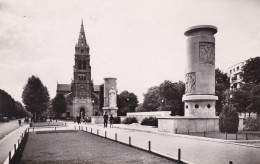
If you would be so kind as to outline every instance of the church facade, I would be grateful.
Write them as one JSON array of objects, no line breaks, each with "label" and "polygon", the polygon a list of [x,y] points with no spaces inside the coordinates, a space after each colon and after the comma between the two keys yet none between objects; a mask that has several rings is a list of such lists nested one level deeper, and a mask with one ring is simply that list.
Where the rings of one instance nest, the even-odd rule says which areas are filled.
[{"label": "church facade", "polygon": [[78,117],[83,118],[93,116],[98,114],[100,110],[100,85],[94,85],[91,76],[90,56],[89,51],[89,46],[87,43],[85,34],[84,29],[83,21],[82,21],[78,40],[75,47],[74,63],[73,72],[73,79],[71,84],[57,84],[56,94],[62,93],[67,100],[67,110],[63,117],[70,118],[74,118]]}]

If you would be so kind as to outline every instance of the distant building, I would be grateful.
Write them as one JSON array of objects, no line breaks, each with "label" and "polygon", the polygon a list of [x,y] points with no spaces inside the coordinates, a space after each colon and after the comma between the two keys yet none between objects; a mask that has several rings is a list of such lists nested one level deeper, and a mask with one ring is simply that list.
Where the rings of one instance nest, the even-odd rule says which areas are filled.
[{"label": "distant building", "polygon": [[243,80],[242,73],[242,68],[245,64],[245,62],[241,62],[239,63],[238,63],[228,68],[227,73],[228,76],[230,80],[230,89],[236,89],[241,87],[241,84],[245,83],[241,80]]},{"label": "distant building", "polygon": [[75,54],[74,61],[75,59],[75,64],[73,68],[73,72],[74,76],[71,84],[57,84],[57,88],[56,93],[63,93],[67,100],[67,110],[63,117],[72,118],[79,117],[81,118],[88,117],[99,114],[100,94],[100,85],[94,85],[91,79],[91,68],[90,64],[89,45],[87,44],[84,29],[83,21],[82,20],[78,41],[75,47]]}]

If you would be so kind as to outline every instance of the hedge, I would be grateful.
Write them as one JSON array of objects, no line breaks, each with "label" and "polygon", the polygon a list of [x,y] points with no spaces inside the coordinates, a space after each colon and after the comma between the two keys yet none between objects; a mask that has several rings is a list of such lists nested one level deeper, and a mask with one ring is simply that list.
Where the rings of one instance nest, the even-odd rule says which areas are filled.
[{"label": "hedge", "polygon": [[137,123],[138,122],[136,118],[134,117],[127,117],[123,122],[123,124],[128,124]]},{"label": "hedge", "polygon": [[141,125],[146,125],[158,127],[158,119],[154,117],[150,117],[148,118],[144,118],[141,123]]},{"label": "hedge", "polygon": [[234,110],[232,110],[230,106],[224,106],[223,113],[222,111],[219,117],[219,128],[220,132],[235,133],[238,131],[238,127],[239,121],[238,113]]}]

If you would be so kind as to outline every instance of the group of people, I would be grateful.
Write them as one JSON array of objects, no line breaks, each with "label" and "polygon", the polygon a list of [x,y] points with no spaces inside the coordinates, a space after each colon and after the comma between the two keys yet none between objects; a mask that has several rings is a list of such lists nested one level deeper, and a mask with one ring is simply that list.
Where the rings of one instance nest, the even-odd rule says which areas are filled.
[{"label": "group of people", "polygon": [[[107,112],[106,111],[104,117],[103,115],[104,121],[104,128],[107,128],[108,118]],[[111,113],[109,120],[110,122],[110,128],[113,128],[113,121],[114,119]]]}]

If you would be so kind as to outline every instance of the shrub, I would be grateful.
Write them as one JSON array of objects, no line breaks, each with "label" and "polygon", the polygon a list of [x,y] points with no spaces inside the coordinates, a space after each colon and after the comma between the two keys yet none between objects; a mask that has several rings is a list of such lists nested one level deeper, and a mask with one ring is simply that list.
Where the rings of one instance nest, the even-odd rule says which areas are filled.
[{"label": "shrub", "polygon": [[118,117],[114,117],[113,122],[115,124],[121,124],[121,118],[117,116]]},{"label": "shrub", "polygon": [[222,111],[219,117],[219,128],[220,132],[235,133],[238,131],[239,118],[237,112],[235,110],[231,110],[230,106],[226,106],[228,105],[224,106],[223,113]]},{"label": "shrub", "polygon": [[150,117],[148,118],[144,118],[141,123],[141,125],[145,125],[154,126],[158,127],[158,119],[154,117]]},{"label": "shrub", "polygon": [[83,119],[86,121],[84,122],[91,122],[91,117],[87,117]]},{"label": "shrub", "polygon": [[124,124],[128,124],[137,123],[137,119],[134,117],[127,117],[123,122]]},{"label": "shrub", "polygon": [[245,120],[245,128],[251,131],[256,131],[260,129],[260,121],[254,118],[250,118],[252,117],[248,118]]}]

